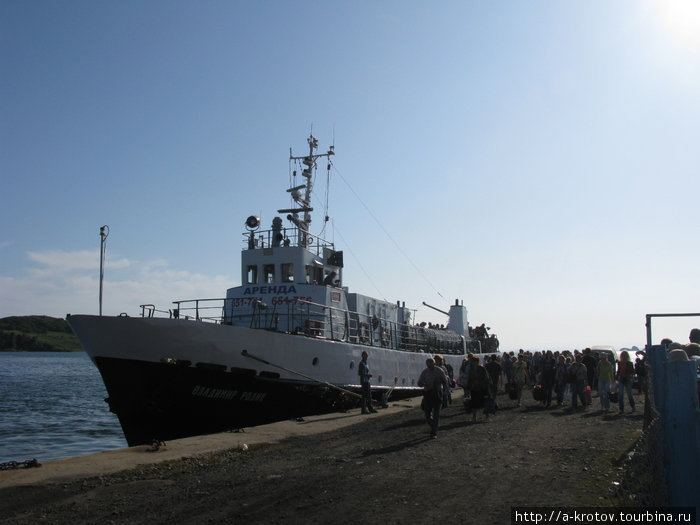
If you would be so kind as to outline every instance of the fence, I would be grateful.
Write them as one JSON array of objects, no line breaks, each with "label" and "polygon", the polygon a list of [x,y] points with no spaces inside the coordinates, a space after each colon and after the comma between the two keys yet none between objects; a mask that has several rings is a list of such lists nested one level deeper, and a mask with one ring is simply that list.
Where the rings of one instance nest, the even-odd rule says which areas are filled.
[{"label": "fence", "polygon": [[665,346],[646,346],[647,360],[650,373],[650,393],[653,400],[653,408],[658,414],[658,421],[663,463],[667,504],[671,506],[695,506],[700,512],[700,408],[698,403],[697,364],[695,360],[683,361],[669,361]]},{"label": "fence", "polygon": [[645,407],[644,430],[634,449],[630,451],[621,472],[618,483],[612,490],[612,500],[621,505],[694,507],[700,515],[700,411],[698,395],[698,362],[692,359],[683,361],[669,361],[666,346],[651,346],[651,321],[653,317],[677,317],[700,316],[695,314],[648,314],[646,321],[647,332],[646,361],[647,378],[645,393]]}]

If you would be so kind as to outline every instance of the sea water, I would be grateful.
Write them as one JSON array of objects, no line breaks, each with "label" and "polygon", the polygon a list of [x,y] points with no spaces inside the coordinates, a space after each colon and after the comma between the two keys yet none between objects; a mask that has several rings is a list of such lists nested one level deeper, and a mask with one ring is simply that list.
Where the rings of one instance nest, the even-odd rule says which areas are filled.
[{"label": "sea water", "polygon": [[127,444],[116,416],[110,412],[105,401],[107,394],[98,371],[85,352],[0,352],[0,463],[11,461],[23,461],[35,458],[40,462],[47,460],[81,455],[126,447]]}]

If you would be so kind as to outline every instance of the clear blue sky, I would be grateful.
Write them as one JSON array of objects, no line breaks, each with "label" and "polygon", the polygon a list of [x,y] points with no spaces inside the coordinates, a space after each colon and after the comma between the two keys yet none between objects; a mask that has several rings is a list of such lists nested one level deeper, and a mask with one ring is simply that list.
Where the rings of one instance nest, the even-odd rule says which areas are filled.
[{"label": "clear blue sky", "polygon": [[[418,320],[445,322],[440,314],[421,306],[422,300],[444,309],[458,297],[468,307],[471,323],[491,325],[505,349],[578,348],[596,344],[642,345],[646,312],[700,312],[700,146],[700,3],[695,1],[443,2],[174,1],[0,1],[0,175],[2,179],[0,254],[0,316],[98,312],[99,226],[109,224],[104,312],[137,314],[139,303],[155,303],[166,309],[172,300],[223,296],[227,287],[240,284],[240,253],[244,218],[258,213],[267,227],[278,208],[287,207],[288,148],[303,154],[311,126],[323,149],[334,141],[337,155],[330,185],[328,236],[346,253],[344,279],[351,290],[416,306]],[[700,318],[655,323],[654,339],[668,336],[683,342]],[[324,208],[325,176],[319,176],[315,208]],[[311,229],[317,233],[322,225],[319,212]]]}]

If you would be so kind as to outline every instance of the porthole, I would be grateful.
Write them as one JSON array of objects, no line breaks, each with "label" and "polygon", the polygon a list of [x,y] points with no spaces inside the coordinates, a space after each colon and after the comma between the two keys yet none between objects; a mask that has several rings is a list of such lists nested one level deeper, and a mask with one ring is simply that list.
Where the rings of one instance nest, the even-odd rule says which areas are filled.
[{"label": "porthole", "polygon": [[381,374],[378,378],[378,383],[382,383],[382,377]]},{"label": "porthole", "polygon": [[402,380],[402,384],[405,385],[406,383],[406,378],[403,378]]},{"label": "porthole", "polygon": [[312,365],[315,366],[317,366],[319,361],[318,357],[314,357],[313,362],[312,360]]}]

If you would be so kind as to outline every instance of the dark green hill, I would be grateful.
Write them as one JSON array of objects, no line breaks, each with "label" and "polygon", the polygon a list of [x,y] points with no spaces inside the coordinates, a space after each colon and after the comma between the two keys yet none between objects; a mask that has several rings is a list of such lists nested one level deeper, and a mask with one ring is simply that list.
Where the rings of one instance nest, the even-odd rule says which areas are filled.
[{"label": "dark green hill", "polygon": [[64,319],[45,316],[14,316],[0,319],[0,351],[80,351],[81,347],[77,339]]}]

